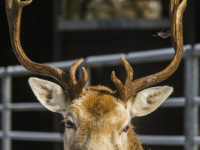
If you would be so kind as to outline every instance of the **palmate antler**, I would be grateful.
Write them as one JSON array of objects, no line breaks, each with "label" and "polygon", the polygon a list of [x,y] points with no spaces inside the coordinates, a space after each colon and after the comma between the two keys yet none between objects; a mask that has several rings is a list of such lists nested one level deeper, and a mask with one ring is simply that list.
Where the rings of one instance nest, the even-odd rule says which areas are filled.
[{"label": "palmate antler", "polygon": [[[177,69],[179,65],[183,55],[183,24],[182,22],[183,18],[183,14],[187,4],[187,0],[182,0],[181,5],[179,0],[171,0],[170,5],[171,28],[170,31],[172,44],[175,50],[175,54],[171,62],[165,69],[160,72],[138,79],[133,81],[133,70],[129,63],[123,58],[121,58],[122,61],[125,67],[127,75],[125,83],[125,85],[123,85],[121,81],[115,76],[115,72],[113,70],[111,77],[112,82],[113,82],[117,89],[117,98],[118,98],[125,103],[134,95],[139,91],[143,89],[158,83],[170,77]],[[170,36],[169,31],[168,31],[163,34],[164,37],[169,36]]]},{"label": "palmate antler", "polygon": [[33,1],[31,0],[27,1],[13,0],[6,0],[6,8],[9,27],[12,46],[13,49],[20,63],[28,70],[34,73],[41,75],[52,77],[60,82],[72,100],[79,97],[81,95],[83,88],[86,83],[88,79],[88,76],[86,71],[85,68],[82,68],[83,77],[78,81],[76,79],[76,71],[77,67],[81,64],[83,60],[82,59],[76,62],[72,65],[68,74],[61,70],[57,68],[50,66],[33,62],[28,58],[24,52],[20,42],[20,30],[21,16],[23,7],[31,3]]}]

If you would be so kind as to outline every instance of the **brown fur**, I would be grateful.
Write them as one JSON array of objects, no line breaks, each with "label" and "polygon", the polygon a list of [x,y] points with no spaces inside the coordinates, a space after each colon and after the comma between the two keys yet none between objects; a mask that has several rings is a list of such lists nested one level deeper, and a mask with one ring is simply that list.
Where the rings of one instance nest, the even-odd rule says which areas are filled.
[{"label": "brown fur", "polygon": [[52,90],[47,88],[47,87],[41,85],[40,87],[42,87],[40,88],[47,92],[45,95],[47,100],[49,100],[53,99],[53,91]]},{"label": "brown fur", "polygon": [[143,150],[141,145],[137,138],[136,137],[134,132],[132,128],[131,127],[128,131],[128,143],[127,141],[128,145],[127,143],[128,147],[127,145],[127,150]]},{"label": "brown fur", "polygon": [[151,100],[158,95],[162,94],[158,92],[159,93],[156,93],[153,95],[148,96],[147,98],[147,102],[148,104],[152,104],[156,102]]}]

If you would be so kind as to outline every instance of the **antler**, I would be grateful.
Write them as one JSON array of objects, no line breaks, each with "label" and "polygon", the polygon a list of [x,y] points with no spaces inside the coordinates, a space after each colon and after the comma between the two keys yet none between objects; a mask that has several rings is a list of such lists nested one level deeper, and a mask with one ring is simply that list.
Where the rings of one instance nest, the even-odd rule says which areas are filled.
[{"label": "antler", "polygon": [[63,71],[57,68],[50,66],[33,62],[28,58],[24,52],[20,42],[20,28],[21,16],[23,7],[31,3],[33,1],[31,0],[26,1],[14,0],[6,0],[6,8],[9,27],[12,46],[14,52],[20,63],[28,70],[34,73],[46,76],[52,77],[60,82],[66,91],[69,95],[71,99],[72,100],[79,97],[82,93],[83,88],[86,83],[88,79],[88,76],[86,71],[85,68],[82,68],[83,77],[78,81],[76,79],[76,71],[77,67],[84,61],[82,59],[74,63],[71,67],[69,73],[69,75]]},{"label": "antler", "polygon": [[[115,72],[113,70],[111,77],[111,79],[115,85],[117,89],[117,97],[121,100],[126,103],[129,99],[139,91],[143,89],[158,83],[170,77],[177,69],[179,65],[183,55],[183,22],[182,24],[183,14],[185,9],[187,5],[187,0],[183,0],[180,5],[179,0],[171,0],[170,7],[171,24],[171,28],[170,31],[172,36],[171,37],[172,44],[175,50],[175,54],[171,62],[165,69],[160,72],[132,81],[133,79],[133,70],[129,63],[123,58],[121,58],[126,70],[127,76],[126,81],[124,86],[121,81],[115,76]],[[169,31],[167,31],[167,32],[163,34],[163,37],[170,36]]]}]

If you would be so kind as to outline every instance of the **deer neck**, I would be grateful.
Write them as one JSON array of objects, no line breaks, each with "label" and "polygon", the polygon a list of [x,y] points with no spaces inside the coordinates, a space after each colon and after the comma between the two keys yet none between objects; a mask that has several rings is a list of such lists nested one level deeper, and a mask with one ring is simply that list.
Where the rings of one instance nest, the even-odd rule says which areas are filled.
[{"label": "deer neck", "polygon": [[129,129],[128,133],[127,146],[127,150],[143,150],[143,149],[139,141],[136,136],[134,131],[132,130],[134,129]]}]

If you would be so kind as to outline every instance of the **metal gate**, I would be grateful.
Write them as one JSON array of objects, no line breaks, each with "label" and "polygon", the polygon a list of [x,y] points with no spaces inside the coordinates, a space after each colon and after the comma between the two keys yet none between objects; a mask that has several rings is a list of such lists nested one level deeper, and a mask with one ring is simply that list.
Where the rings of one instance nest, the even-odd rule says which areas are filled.
[{"label": "metal gate", "polygon": [[[200,104],[200,98],[198,94],[199,88],[199,65],[198,58],[200,55],[200,44],[196,44],[195,46],[188,45],[184,46],[184,62],[185,92],[185,97],[173,98],[169,98],[161,107],[185,107],[184,120],[185,120],[184,125],[185,135],[179,136],[146,136],[144,135],[138,137],[143,140],[143,144],[156,145],[175,145],[184,146],[186,150],[197,150],[198,145],[200,145],[200,136],[198,136],[198,107]],[[63,135],[59,133],[33,132],[11,131],[11,111],[34,111],[38,110],[42,111],[46,109],[39,103],[12,103],[12,77],[17,76],[24,76],[32,73],[27,71],[21,66],[10,66],[6,68],[0,68],[1,88],[1,98],[2,104],[0,104],[0,109],[2,117],[2,131],[0,131],[0,139],[2,139],[2,150],[11,150],[12,140],[37,141],[63,141]],[[154,62],[170,60],[174,54],[174,48],[164,48],[166,49],[152,50],[141,52],[133,52],[126,54],[119,54],[96,56],[91,56],[86,58],[83,66],[85,66],[87,70],[89,76],[89,80],[86,86],[90,85],[91,77],[91,68],[99,67],[104,66],[112,66],[121,65],[120,56],[123,56],[130,64]],[[72,63],[78,60],[71,61],[67,61],[54,63],[49,63],[47,64],[64,70],[68,70]],[[81,70],[78,70],[78,74],[81,75]]]}]

